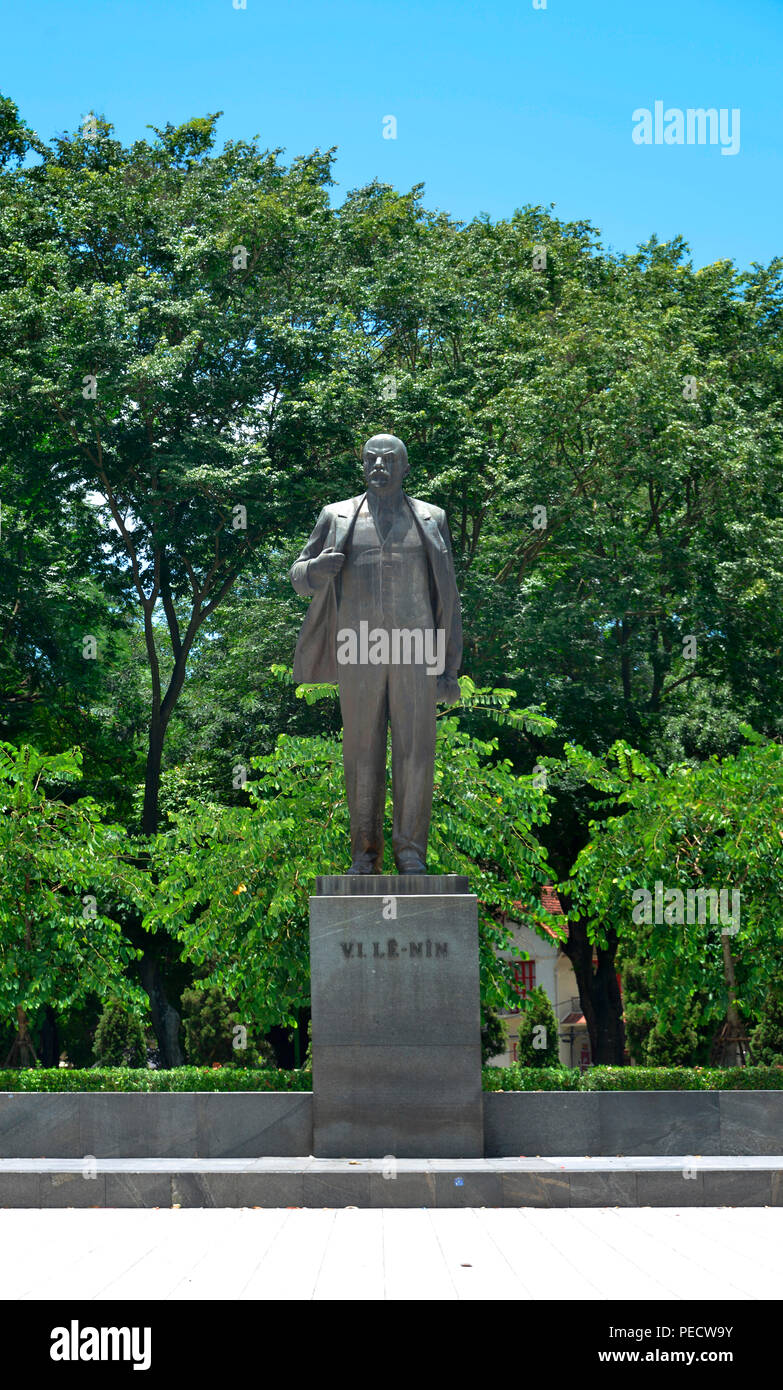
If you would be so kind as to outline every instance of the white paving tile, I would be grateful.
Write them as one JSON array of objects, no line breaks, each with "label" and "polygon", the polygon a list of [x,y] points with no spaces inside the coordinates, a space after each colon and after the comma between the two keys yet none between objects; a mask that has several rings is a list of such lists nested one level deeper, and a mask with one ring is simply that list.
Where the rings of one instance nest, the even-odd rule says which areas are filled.
[{"label": "white paving tile", "polygon": [[783,1297],[783,1208],[589,1208],[545,1210],[529,1208],[427,1209],[206,1209],[0,1210],[0,1298],[312,1300],[483,1300],[704,1298],[773,1299]]},{"label": "white paving tile", "polygon": [[[701,1286],[708,1277],[722,1284],[726,1296],[758,1298],[780,1298],[783,1294],[783,1208],[719,1208],[653,1209],[643,1208],[630,1214],[638,1218],[634,1224],[640,1229],[653,1229],[656,1239],[669,1250],[674,1246],[683,1252],[698,1270],[697,1277]],[[650,1224],[649,1217],[653,1211],[660,1219]],[[757,1221],[760,1215],[766,1218],[763,1229]],[[713,1218],[716,1211],[725,1219],[717,1221]]]},{"label": "white paving tile", "polygon": [[[242,1291],[241,1299],[281,1300],[298,1299],[312,1299],[334,1225],[337,1212],[331,1209],[292,1209],[286,1211],[286,1220],[276,1233],[254,1273]],[[250,1218],[267,1213],[244,1210],[245,1217]]]},{"label": "white paving tile", "polygon": [[288,1209],[253,1210],[237,1211],[237,1221],[205,1251],[200,1260],[195,1262],[172,1289],[168,1297],[175,1300],[222,1299],[236,1299],[244,1296],[244,1291],[266,1258],[269,1248],[285,1223],[289,1214]]},{"label": "white paving tile", "polygon": [[418,1301],[458,1299],[457,1289],[448,1266],[444,1261],[442,1247],[425,1210],[402,1208],[383,1210],[385,1297],[389,1301],[413,1300]]},{"label": "white paving tile", "polygon": [[486,1209],[469,1209],[463,1209],[445,1210],[430,1209],[422,1214],[428,1218],[440,1246],[444,1262],[460,1299],[518,1300],[527,1298],[528,1293],[503,1251],[493,1239],[484,1220]]},{"label": "white paving tile", "polygon": [[[162,1209],[159,1213],[146,1211],[144,1215],[162,1215],[166,1221],[158,1228],[153,1220],[144,1231],[138,1244],[131,1225],[130,1232],[135,1258],[121,1265],[122,1239],[112,1250],[106,1268],[106,1276],[99,1291],[91,1296],[103,1299],[148,1298],[155,1300],[169,1297],[191,1268],[199,1264],[221,1233],[231,1229],[239,1219],[239,1212],[232,1209],[201,1209],[198,1214],[202,1219],[196,1222],[191,1221],[192,1210]],[[137,1216],[142,1213],[134,1211],[122,1215]]]},{"label": "white paving tile", "polygon": [[312,1295],[315,1300],[334,1299],[355,1301],[380,1300],[384,1299],[384,1261],[383,1212],[379,1209],[361,1209],[345,1208],[337,1211]]},{"label": "white paving tile", "polygon": [[[524,1225],[524,1247],[531,1251],[530,1271],[534,1273],[534,1298],[555,1298],[560,1297],[592,1300],[606,1298],[602,1282],[596,1278],[592,1261],[583,1249],[581,1236],[570,1209],[542,1210],[531,1208],[517,1208]],[[540,1219],[551,1216],[555,1219],[550,1222]]]},{"label": "white paving tile", "polygon": [[561,1223],[553,1223],[541,1229],[533,1218],[536,1214],[531,1208],[495,1208],[481,1210],[479,1214],[488,1233],[509,1262],[526,1291],[525,1296],[530,1299],[595,1299],[601,1297],[600,1291],[573,1258],[574,1252],[570,1237],[571,1221],[564,1228]]},{"label": "white paving tile", "polygon": [[[12,1259],[0,1261],[0,1300],[11,1298],[38,1297],[37,1288],[45,1276],[56,1271],[62,1276],[72,1258],[70,1247],[70,1233],[73,1228],[72,1217],[78,1213],[64,1209],[50,1210],[31,1209],[23,1211],[0,1211],[0,1250],[13,1252]],[[13,1239],[23,1220],[27,1234],[25,1239]]]},{"label": "white paving tile", "polygon": [[[584,1233],[579,1248],[588,1253],[593,1247],[602,1252],[603,1277],[613,1287],[622,1260],[627,1262],[626,1297],[634,1299],[657,1298],[690,1299],[697,1283],[700,1298],[725,1297],[741,1298],[745,1296],[739,1283],[727,1280],[726,1273],[714,1267],[698,1246],[694,1247],[686,1237],[678,1242],[671,1239],[672,1229],[661,1219],[654,1222],[652,1231],[632,1219],[637,1209],[617,1208],[593,1209],[580,1208],[571,1212]],[[654,1209],[657,1214],[667,1209]]]}]

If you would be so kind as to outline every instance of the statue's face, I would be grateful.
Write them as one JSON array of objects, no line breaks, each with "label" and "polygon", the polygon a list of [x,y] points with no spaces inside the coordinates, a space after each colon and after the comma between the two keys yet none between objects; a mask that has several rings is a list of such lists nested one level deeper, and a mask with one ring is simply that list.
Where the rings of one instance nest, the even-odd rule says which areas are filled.
[{"label": "statue's face", "polygon": [[363,470],[368,489],[377,496],[392,495],[400,490],[407,468],[406,460],[394,446],[372,440],[365,446],[363,453]]}]

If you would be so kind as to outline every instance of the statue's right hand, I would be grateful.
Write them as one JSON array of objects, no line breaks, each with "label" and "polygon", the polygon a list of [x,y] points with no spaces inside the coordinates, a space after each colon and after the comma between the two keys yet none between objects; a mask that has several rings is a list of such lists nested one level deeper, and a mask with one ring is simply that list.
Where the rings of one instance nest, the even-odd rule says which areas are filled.
[{"label": "statue's right hand", "polygon": [[307,573],[308,581],[312,587],[317,588],[323,587],[327,582],[340,572],[345,559],[344,553],[329,546],[317,557],[310,560]]}]

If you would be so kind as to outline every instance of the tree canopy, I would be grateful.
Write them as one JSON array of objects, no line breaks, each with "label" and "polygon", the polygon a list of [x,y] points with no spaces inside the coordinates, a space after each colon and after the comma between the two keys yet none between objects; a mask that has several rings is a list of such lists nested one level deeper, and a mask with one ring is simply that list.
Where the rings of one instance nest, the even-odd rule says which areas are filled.
[{"label": "tree canopy", "polygon": [[[0,737],[54,757],[82,748],[82,799],[71,780],[51,783],[54,798],[110,841],[108,826],[181,837],[170,865],[153,846],[143,872],[168,884],[179,861],[190,893],[185,839],[212,816],[232,870],[243,883],[242,826],[310,873],[319,854],[341,864],[340,838],[312,839],[302,859],[274,816],[321,811],[340,724],[333,701],[303,702],[271,669],[289,663],[303,610],[285,575],[323,504],[359,491],[361,443],[380,429],[398,434],[409,447],[411,492],[445,507],[464,607],[465,675],[475,688],[511,690],[515,707],[546,713],[532,728],[492,724],[486,704],[466,703],[452,745],[472,787],[551,766],[547,814],[536,836],[555,876],[581,893],[567,943],[598,1060],[620,1062],[625,1054],[616,958],[624,937],[615,900],[599,894],[589,875],[612,839],[592,822],[588,770],[616,777],[614,748],[633,749],[649,785],[674,817],[690,777],[717,806],[719,780],[728,778],[732,836],[749,854],[747,927],[767,956],[775,936],[751,915],[767,890],[751,850],[756,811],[740,809],[764,749],[779,748],[783,731],[783,502],[781,449],[783,259],[742,268],[725,261],[696,269],[681,238],[614,253],[589,221],[561,221],[553,209],[523,204],[509,219],[461,222],[426,206],[423,185],[400,191],[379,181],[332,198],[332,149],[287,159],[255,138],[218,143],[218,113],[202,115],[124,146],[104,116],[46,142],[29,129],[12,99],[0,102]],[[167,930],[144,932],[139,902],[126,905],[122,931],[143,960],[157,1019],[166,1017],[165,979],[190,941],[187,912],[145,905]],[[297,919],[270,886],[257,901],[289,939],[295,989],[280,984],[281,1019],[302,996]],[[482,836],[444,848],[442,864],[471,861],[491,917],[493,886],[517,871],[500,856],[485,878]],[[736,1009],[754,1011],[764,981],[737,941]],[[694,940],[667,941],[686,996],[698,969]],[[626,806],[627,834],[648,835],[655,807]],[[267,792],[277,764],[288,788],[279,805]],[[229,938],[214,924],[213,958],[227,961]],[[705,964],[716,1016],[727,992]],[[250,924],[237,894],[230,917],[240,935]],[[729,872],[717,852],[698,872]],[[638,852],[624,839],[622,852],[637,874]]]}]

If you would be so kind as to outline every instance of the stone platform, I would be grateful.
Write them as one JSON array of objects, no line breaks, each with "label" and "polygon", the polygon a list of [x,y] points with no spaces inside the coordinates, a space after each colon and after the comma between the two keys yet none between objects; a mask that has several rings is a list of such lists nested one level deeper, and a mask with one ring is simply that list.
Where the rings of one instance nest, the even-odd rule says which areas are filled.
[{"label": "stone platform", "polygon": [[[18,1092],[0,1093],[0,1159],[25,1158],[81,1159],[88,1154],[102,1159],[165,1158],[303,1158],[313,1154],[313,1096],[311,1092]],[[703,1091],[485,1092],[483,1098],[484,1149],[477,1157],[496,1158],[558,1154],[569,1157],[663,1157],[686,1154],[706,1156],[763,1156],[783,1152],[783,1090],[721,1090]]]},{"label": "stone platform", "polygon": [[322,876],[310,901],[310,939],[313,1079],[313,1154],[328,1159],[348,1155],[447,1158],[455,1154],[480,1159],[484,1153],[481,1065],[477,898],[465,891],[467,881],[456,876],[378,875]]},{"label": "stone platform", "polygon": [[783,1206],[783,1155],[759,1157],[669,1157],[416,1160],[287,1158],[235,1159],[0,1159],[0,1208],[191,1207],[417,1208],[502,1207],[510,1208]]},{"label": "stone platform", "polygon": [[344,874],[340,875],[324,875],[316,877],[316,896],[363,896],[436,895],[469,894],[468,877],[459,875],[428,875],[406,874],[384,875]]}]

